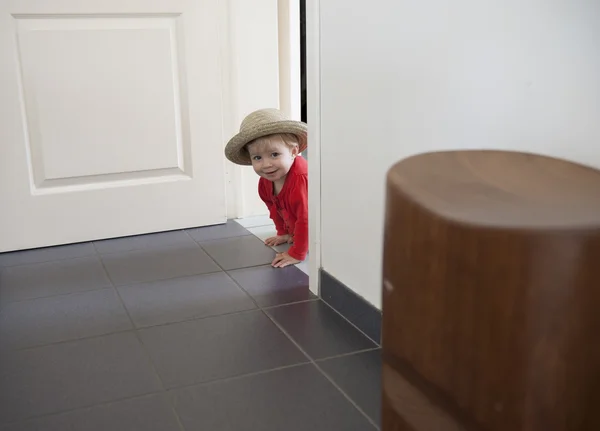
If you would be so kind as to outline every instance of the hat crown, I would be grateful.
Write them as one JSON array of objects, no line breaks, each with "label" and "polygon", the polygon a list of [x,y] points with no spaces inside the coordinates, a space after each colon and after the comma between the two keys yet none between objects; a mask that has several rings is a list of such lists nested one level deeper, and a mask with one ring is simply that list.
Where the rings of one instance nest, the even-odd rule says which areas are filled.
[{"label": "hat crown", "polygon": [[289,120],[283,112],[277,109],[270,108],[266,109],[262,109],[254,112],[245,117],[240,126],[240,132],[250,129],[262,124],[266,124],[283,121],[287,121]]},{"label": "hat crown", "polygon": [[283,112],[277,109],[268,108],[255,111],[245,117],[240,126],[240,132],[229,140],[225,148],[225,156],[234,163],[242,165],[251,165],[252,163],[247,151],[244,149],[247,144],[261,137],[277,134],[283,134],[288,133],[298,136],[299,151],[301,152],[305,150],[307,146],[307,125],[303,122],[290,120],[288,116]]}]

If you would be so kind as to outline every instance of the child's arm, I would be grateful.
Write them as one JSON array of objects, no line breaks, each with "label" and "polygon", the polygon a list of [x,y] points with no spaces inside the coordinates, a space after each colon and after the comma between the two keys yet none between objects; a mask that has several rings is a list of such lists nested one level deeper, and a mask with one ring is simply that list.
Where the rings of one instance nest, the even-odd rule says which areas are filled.
[{"label": "child's arm", "polygon": [[285,227],[285,224],[272,201],[268,197],[268,193],[266,189],[267,185],[262,181],[259,181],[259,195],[260,197],[266,205],[269,211],[270,217],[273,221],[276,227],[277,235],[280,236],[287,235],[288,233]]},{"label": "child's arm", "polygon": [[296,260],[303,261],[306,257],[309,248],[308,227],[308,185],[306,177],[300,177],[294,191],[294,198],[291,203],[292,209],[296,218],[296,222],[294,232],[293,244],[288,251],[289,256]]}]

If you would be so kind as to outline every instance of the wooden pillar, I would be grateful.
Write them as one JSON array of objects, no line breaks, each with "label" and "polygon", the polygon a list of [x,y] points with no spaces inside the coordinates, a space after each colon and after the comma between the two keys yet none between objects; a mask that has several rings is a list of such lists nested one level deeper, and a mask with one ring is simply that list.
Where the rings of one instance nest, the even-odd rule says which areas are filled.
[{"label": "wooden pillar", "polygon": [[600,431],[600,316],[600,171],[564,161],[536,155],[497,151],[456,151],[423,154],[401,161],[388,172],[383,285],[383,430],[440,431]]}]

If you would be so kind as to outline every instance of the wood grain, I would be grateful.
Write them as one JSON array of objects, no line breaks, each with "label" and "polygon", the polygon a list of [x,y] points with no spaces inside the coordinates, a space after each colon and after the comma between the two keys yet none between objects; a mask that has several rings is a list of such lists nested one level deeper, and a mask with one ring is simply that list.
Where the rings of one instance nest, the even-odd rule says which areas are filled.
[{"label": "wood grain", "polygon": [[600,403],[600,171],[579,165],[539,155],[497,151],[456,151],[424,154],[404,160],[391,169],[388,176],[384,248],[383,343],[385,365],[406,378],[435,406],[433,415],[450,415],[452,421],[438,422],[434,428],[412,424],[406,414],[393,407],[393,389],[384,380],[384,430],[390,430],[395,417],[407,430],[422,431],[478,430],[495,431],[600,431],[600,414],[594,411]]}]

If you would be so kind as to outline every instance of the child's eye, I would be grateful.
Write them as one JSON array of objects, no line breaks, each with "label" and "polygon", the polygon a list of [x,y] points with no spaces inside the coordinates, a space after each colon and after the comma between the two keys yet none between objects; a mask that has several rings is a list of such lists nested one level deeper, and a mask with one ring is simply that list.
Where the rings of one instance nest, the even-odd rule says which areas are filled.
[{"label": "child's eye", "polygon": [[279,156],[280,154],[281,153],[273,152],[271,156],[275,158]]},{"label": "child's eye", "polygon": [[258,161],[262,158],[259,156],[254,156],[253,155],[252,160]]}]

